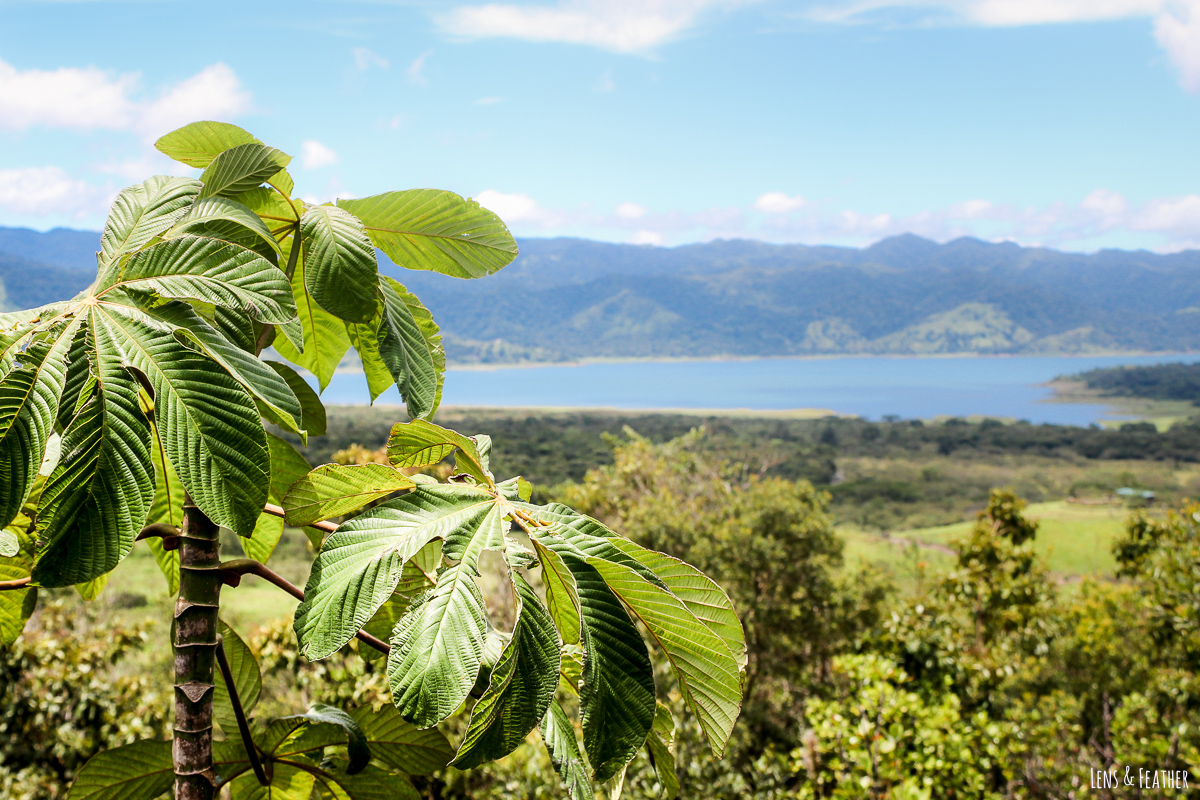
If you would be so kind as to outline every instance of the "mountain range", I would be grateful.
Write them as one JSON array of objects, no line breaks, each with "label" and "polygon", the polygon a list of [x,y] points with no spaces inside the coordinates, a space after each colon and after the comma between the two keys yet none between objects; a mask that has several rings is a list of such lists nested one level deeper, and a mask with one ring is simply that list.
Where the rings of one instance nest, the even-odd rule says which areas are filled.
[{"label": "mountain range", "polygon": [[[503,363],[593,358],[747,356],[827,354],[1062,353],[1200,350],[1200,250],[1169,254],[1113,250],[1081,254],[964,238],[941,244],[909,234],[888,238],[866,248],[770,244],[744,240],[724,240],[669,248],[615,244],[568,238],[521,240],[519,258],[497,275],[470,282],[401,268],[380,257],[381,270],[401,281],[422,298],[442,327],[450,361]],[[72,296],[94,278],[99,233],[61,229],[44,232],[0,227],[0,307],[22,308]]]}]

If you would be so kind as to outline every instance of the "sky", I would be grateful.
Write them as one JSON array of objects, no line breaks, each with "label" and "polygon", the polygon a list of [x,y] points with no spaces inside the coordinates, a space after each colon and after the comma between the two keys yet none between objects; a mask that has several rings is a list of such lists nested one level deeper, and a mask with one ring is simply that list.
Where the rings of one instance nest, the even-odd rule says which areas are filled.
[{"label": "sky", "polygon": [[518,236],[573,236],[639,244],[672,245],[723,238],[862,246],[906,231],[944,242],[964,235],[1079,251],[1113,247],[1172,251],[1200,247],[1200,0],[546,0],[542,2],[351,2],[0,1],[0,226],[100,228],[116,192],[153,174],[195,174],[154,151],[155,138],[196,118],[233,122],[292,155],[298,193],[312,202],[418,187],[443,188],[474,198],[500,215]]}]

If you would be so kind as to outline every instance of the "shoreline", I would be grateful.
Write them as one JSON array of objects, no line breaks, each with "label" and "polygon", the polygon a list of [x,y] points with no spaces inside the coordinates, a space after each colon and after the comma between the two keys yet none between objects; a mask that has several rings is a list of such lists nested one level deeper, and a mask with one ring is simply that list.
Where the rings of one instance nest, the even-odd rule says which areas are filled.
[{"label": "shoreline", "polygon": [[[1199,351],[1132,351],[1119,350],[1082,353],[927,353],[831,353],[796,355],[744,355],[613,357],[589,357],[559,361],[531,361],[504,363],[447,363],[446,371],[493,371],[515,369],[531,369],[551,367],[579,367],[600,364],[681,363],[716,363],[766,361],[807,361],[878,358],[891,359],[971,359],[1129,357],[1161,356],[1167,358],[1179,356],[1200,355]],[[337,373],[361,373],[361,368],[337,369]]]}]

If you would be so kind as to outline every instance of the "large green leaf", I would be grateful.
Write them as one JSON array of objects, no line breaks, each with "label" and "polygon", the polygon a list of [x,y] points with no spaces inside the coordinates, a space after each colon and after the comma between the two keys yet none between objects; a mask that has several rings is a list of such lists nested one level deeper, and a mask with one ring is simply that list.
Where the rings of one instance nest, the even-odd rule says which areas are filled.
[{"label": "large green leaf", "polygon": [[588,558],[587,563],[600,574],[613,592],[640,618],[660,644],[670,661],[686,701],[697,717],[715,755],[720,758],[739,712],[741,703],[741,676],[738,663],[723,640],[706,626],[671,592],[645,580],[627,567],[597,558]]},{"label": "large green leaf", "polygon": [[80,409],[63,435],[62,459],[47,481],[39,511],[39,523],[45,543],[34,571],[34,579],[44,586],[66,586],[88,581],[112,570],[129,551],[149,512],[155,489],[149,425],[139,405],[137,384],[126,369],[122,352],[123,339],[100,321],[96,305],[90,315],[89,326],[95,346],[96,393]]},{"label": "large green leaf", "polygon": [[292,160],[287,154],[257,142],[251,142],[235,146],[218,154],[206,167],[200,179],[204,185],[199,197],[222,196],[231,197],[258,187],[285,167]]},{"label": "large green leaf", "polygon": [[[268,432],[267,438],[271,462],[271,478],[267,501],[280,506],[290,486],[309,472],[310,466],[304,457],[288,442]],[[241,546],[248,557],[266,564],[283,534],[284,520],[278,516],[263,512],[259,517],[250,538],[240,540]]]},{"label": "large green leaf", "polygon": [[559,639],[550,615],[530,586],[519,574],[512,573],[517,599],[517,618],[512,637],[492,672],[488,688],[473,708],[470,723],[453,764],[460,769],[470,769],[489,761],[504,757],[516,749],[539,723],[548,710],[559,676]]},{"label": "large green leaf", "polygon": [[742,670],[747,661],[745,637],[741,622],[728,596],[720,586],[694,567],[674,557],[644,548],[627,539],[613,536],[610,543],[652,571],[663,583],[695,616],[724,641]]},{"label": "large green leaf", "polygon": [[662,787],[664,796],[669,800],[673,800],[678,796],[679,784],[676,771],[675,748],[675,723],[669,708],[660,701],[657,708],[652,730],[647,742],[647,747],[651,762],[659,778],[659,782]]},{"label": "large green leaf", "polygon": [[286,276],[277,267],[257,253],[244,247],[213,238],[187,234],[152,245],[130,257],[121,275],[120,286],[139,291],[154,291],[163,297],[209,303],[243,312],[258,322],[280,324],[296,319],[297,311]]},{"label": "large green leaf", "polygon": [[480,667],[487,630],[486,610],[481,592],[468,565],[461,563],[443,571],[433,589],[416,599],[396,627],[388,660],[388,674],[394,702],[401,714],[419,727],[431,727],[454,713],[468,696]]},{"label": "large green leaf", "polygon": [[[7,647],[12,645],[23,630],[26,623],[36,607],[37,595],[37,588],[24,588],[0,592],[0,645]],[[0,557],[0,581],[8,581],[22,579],[30,576],[29,566],[25,558],[15,557]]]},{"label": "large green leaf", "polygon": [[311,660],[327,657],[345,645],[391,595],[401,579],[404,564],[433,539],[444,539],[456,530],[478,528],[495,509],[496,501],[492,496],[468,486],[420,485],[415,491],[372,509],[341,525],[324,543],[314,563],[305,591],[305,600],[296,608],[295,627],[304,654]]},{"label": "large green leaf", "polygon": [[[183,520],[184,488],[168,458],[156,425],[151,423],[151,450],[155,476],[155,491],[146,523],[164,523],[181,529]],[[151,538],[146,540],[160,570],[166,578],[170,595],[175,596],[179,590],[180,572],[180,558],[178,550],[165,550],[161,538]]]},{"label": "large green leaf", "polygon": [[301,232],[305,248],[305,281],[310,294],[322,308],[349,322],[364,323],[373,317],[377,304],[378,274],[374,247],[360,221],[351,214],[334,206],[309,206],[301,218]]},{"label": "large green leaf", "polygon": [[591,768],[580,748],[574,727],[557,700],[553,700],[541,723],[540,733],[550,755],[552,763],[562,779],[571,800],[594,800],[595,795],[588,777]]},{"label": "large green leaf", "polygon": [[[218,633],[222,638],[222,645],[233,676],[233,683],[244,711],[248,717],[257,704],[261,693],[262,681],[260,668],[250,649],[243,639],[223,620],[218,620]],[[216,669],[215,674],[215,688],[213,696],[213,715],[228,738],[238,736],[237,721],[226,682],[221,669]]]},{"label": "large green leaf", "polygon": [[536,539],[532,540],[542,568],[542,579],[550,612],[562,639],[565,644],[576,645],[580,642],[581,629],[578,593],[574,577],[560,556]]},{"label": "large green leaf", "polygon": [[155,142],[155,147],[169,157],[192,167],[202,169],[208,166],[217,155],[224,151],[240,145],[251,143],[261,143],[256,137],[238,126],[227,123],[210,121],[197,121],[164,135]]},{"label": "large green leaf", "polygon": [[421,775],[431,773],[444,767],[454,755],[453,747],[443,734],[435,728],[420,729],[405,720],[393,706],[385,706],[377,711],[368,706],[350,712],[361,728],[370,744],[372,758],[388,768],[412,775]]},{"label": "large green leaf", "polygon": [[179,477],[198,507],[213,521],[245,537],[250,534],[268,496],[270,460],[265,434],[255,405],[243,386],[223,371],[214,361],[180,346],[166,327],[126,314],[127,307],[97,306],[92,318],[94,328],[101,325],[124,350],[127,363],[145,375],[153,387],[156,419],[166,452]]},{"label": "large green leaf", "polygon": [[277,340],[274,347],[284,358],[316,375],[323,391],[351,344],[343,321],[319,306],[310,294],[306,285],[304,260],[300,258],[291,282],[294,303],[298,310],[303,336],[304,349],[302,353],[291,341]]},{"label": "large green leaf", "polygon": [[310,436],[325,436],[327,427],[327,417],[325,408],[319,397],[309,384],[294,369],[283,363],[272,361],[263,362],[282,377],[299,401],[301,409],[301,426]]},{"label": "large green leaf", "polygon": [[279,245],[270,229],[256,213],[236,200],[225,197],[206,197],[197,201],[174,224],[165,234],[165,238],[171,238],[188,233],[219,238],[236,243],[253,250],[271,259],[277,259],[280,251]]},{"label": "large green leaf", "polygon": [[80,771],[68,794],[68,800],[156,800],[171,790],[174,780],[171,743],[167,741],[143,740],[125,746],[103,751],[92,757]]},{"label": "large green leaf", "polygon": [[446,366],[446,358],[440,330],[432,315],[417,297],[392,279],[388,278],[387,282],[401,297],[409,309],[423,337],[433,363],[434,372],[436,376],[436,386],[432,404],[426,416],[432,418],[441,403]]},{"label": "large green leaf", "polygon": [[463,198],[451,192],[428,189],[415,189],[383,194],[356,200],[340,200],[337,204],[362,220],[373,242],[398,265],[409,269],[428,270],[462,278],[475,278],[494,273],[512,261],[517,255],[517,244],[502,221],[493,213],[472,200]]},{"label": "large green leaf", "polygon": [[41,466],[48,440],[53,431],[58,409],[59,396],[63,393],[67,371],[66,358],[80,324],[76,321],[70,324],[63,325],[34,341],[16,360],[16,364],[0,382],[0,528],[7,526],[20,511],[28,496],[35,477]]},{"label": "large green leaf", "polygon": [[372,758],[366,735],[354,717],[341,709],[321,703],[313,703],[305,714],[283,718],[287,720],[305,720],[310,723],[284,745],[275,750],[276,756],[302,752],[313,747],[334,744],[346,744],[349,765],[346,771],[352,775],[363,770]]},{"label": "large green leaf", "polygon": [[315,778],[312,772],[288,764],[276,763],[273,767],[271,782],[268,786],[261,786],[253,773],[243,773],[231,782],[231,800],[310,800],[314,788]]},{"label": "large green leaf", "polygon": [[322,798],[333,800],[422,800],[422,796],[404,776],[392,774],[372,765],[355,774],[349,774],[341,769],[327,767],[318,779]]},{"label": "large green leaf", "polygon": [[283,428],[306,438],[302,423],[303,416],[300,402],[286,380],[275,370],[247,351],[233,344],[185,303],[169,302],[150,309],[148,313],[176,328],[176,335],[194,346],[219,364],[250,393],[263,415]]},{"label": "large green leaf", "polygon": [[395,384],[395,378],[379,352],[379,333],[383,318],[382,310],[376,310],[375,315],[367,323],[345,323],[345,327],[351,343],[358,355],[367,382],[372,404],[382,394]]},{"label": "large green leaf", "polygon": [[612,778],[630,761],[645,742],[655,714],[655,701],[653,672],[645,644],[620,600],[609,587],[602,576],[576,548],[560,537],[543,534],[535,528],[535,540],[560,556],[575,579],[580,607],[581,639],[585,654],[580,701],[585,747],[595,768],[594,778],[600,782]]},{"label": "large green leaf", "polygon": [[380,294],[383,300],[381,321],[378,333],[378,354],[395,381],[411,417],[418,419],[432,416],[440,400],[442,374],[437,370],[440,362],[444,372],[444,353],[440,357],[427,334],[427,329],[418,320],[408,299],[411,296],[403,286],[390,278],[382,276],[379,283]]},{"label": "large green leaf", "polygon": [[121,256],[137,251],[170,228],[196,198],[203,186],[195,179],[161,176],[153,176],[142,183],[124,189],[113,203],[102,235],[99,259],[101,276],[109,275],[116,267]]},{"label": "large green leaf", "polygon": [[398,469],[382,464],[349,465],[327,464],[318,467],[295,482],[284,497],[282,502],[289,525],[304,526],[333,517],[350,514],[371,502],[388,496],[398,491],[413,488],[416,484]]},{"label": "large green leaf", "polygon": [[455,463],[457,471],[469,474],[480,482],[488,485],[492,483],[475,441],[456,432],[439,426],[425,420],[414,420],[407,423],[395,423],[388,439],[386,450],[389,460],[394,466],[404,468],[421,467],[439,463],[447,456],[457,451]]}]

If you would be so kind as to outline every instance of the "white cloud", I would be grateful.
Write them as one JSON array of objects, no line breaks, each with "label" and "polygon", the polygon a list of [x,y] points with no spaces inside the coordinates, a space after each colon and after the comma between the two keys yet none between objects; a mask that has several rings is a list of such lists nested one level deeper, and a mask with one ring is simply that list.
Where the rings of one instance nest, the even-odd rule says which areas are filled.
[{"label": "white cloud", "polygon": [[302,150],[301,161],[303,169],[317,169],[335,164],[340,160],[336,152],[319,141],[313,140],[307,140],[302,143]]},{"label": "white cloud", "polygon": [[154,138],[192,121],[206,119],[226,119],[237,116],[249,110],[251,106],[251,94],[242,89],[241,83],[232,69],[223,63],[217,63],[206,68],[196,75],[170,89],[157,100],[147,105],[137,126],[147,136]]},{"label": "white cloud", "polygon": [[841,0],[821,2],[804,15],[813,19],[830,22],[853,22],[868,19],[872,13],[893,9],[922,10],[966,24],[1000,27],[1145,18],[1153,18],[1156,38],[1179,73],[1180,83],[1187,92],[1200,92],[1200,0]]},{"label": "white cloud", "polygon": [[646,208],[638,204],[630,202],[626,202],[618,205],[615,210],[616,216],[623,219],[639,219],[645,216],[647,212]]},{"label": "white cloud", "polygon": [[416,57],[406,70],[405,73],[409,81],[415,84],[424,86],[428,84],[428,80],[423,73],[425,62],[432,52],[427,50]]},{"label": "white cloud", "polygon": [[65,215],[78,218],[102,212],[108,204],[109,197],[105,191],[84,182],[73,179],[61,168],[51,166],[0,170],[0,209],[13,214],[30,216]]},{"label": "white cloud", "polygon": [[806,201],[801,195],[789,196],[781,192],[769,192],[758,197],[754,204],[754,208],[762,213],[775,214],[787,213],[797,210],[805,205]]},{"label": "white cloud", "polygon": [[1200,0],[1191,0],[1187,2],[1181,2],[1158,16],[1155,21],[1155,36],[1177,69],[1181,86],[1187,91],[1193,93],[1200,92]]},{"label": "white cloud", "polygon": [[494,105],[503,102],[504,98],[496,96],[491,96],[489,97],[484,97],[476,100],[475,105]]},{"label": "white cloud", "polygon": [[542,42],[559,42],[588,45],[619,52],[643,52],[674,39],[696,24],[703,12],[713,8],[730,8],[755,0],[561,0],[553,6],[496,3],[461,6],[439,18],[438,22],[448,33],[473,38],[503,37]]},{"label": "white cloud", "polygon": [[629,238],[629,243],[637,245],[647,245],[660,246],[663,244],[664,238],[662,234],[654,231],[644,230],[640,230],[635,233]]},{"label": "white cloud", "polygon": [[384,69],[388,69],[390,65],[389,61],[385,58],[378,55],[366,47],[354,47],[352,53],[356,71],[363,72],[373,67]]},{"label": "white cloud", "polygon": [[475,199],[484,207],[494,212],[507,223],[532,221],[538,219],[541,215],[539,207],[535,200],[526,194],[507,194],[492,190],[486,190],[479,193]]},{"label": "white cloud", "polygon": [[135,99],[141,82],[139,73],[114,75],[93,67],[80,68],[64,67],[51,71],[19,70],[0,60],[0,128],[23,130],[36,126],[89,130],[132,130],[148,137],[154,137],[195,119],[231,117],[250,109],[250,94],[243,91],[236,75],[228,66],[220,63],[209,66],[196,75],[166,90],[155,100]]}]

